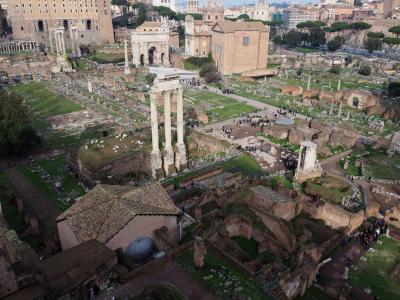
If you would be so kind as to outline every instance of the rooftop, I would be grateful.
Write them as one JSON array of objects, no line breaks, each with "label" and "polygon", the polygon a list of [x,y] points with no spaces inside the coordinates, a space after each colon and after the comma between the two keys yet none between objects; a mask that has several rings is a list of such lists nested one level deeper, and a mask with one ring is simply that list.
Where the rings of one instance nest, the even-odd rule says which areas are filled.
[{"label": "rooftop", "polygon": [[240,31],[258,31],[267,32],[268,30],[266,26],[261,22],[242,22],[222,21],[218,21],[212,28],[212,30],[219,31],[219,30],[214,30],[218,28],[223,32],[226,33]]},{"label": "rooftop", "polygon": [[94,239],[104,243],[108,241],[129,223],[132,219],[138,215],[176,215],[180,212],[167,193],[162,187],[160,183],[156,183],[142,187],[138,187],[110,185],[99,184],[66,211],[57,218],[57,223],[66,219],[78,241],[82,242]]},{"label": "rooftop", "polygon": [[42,261],[38,264],[38,268],[44,276],[51,290],[62,293],[66,293],[78,287],[98,272],[101,267],[105,272],[104,266],[109,265],[109,262],[115,259],[116,253],[105,246],[101,243],[95,240],[91,240],[62,252]]}]

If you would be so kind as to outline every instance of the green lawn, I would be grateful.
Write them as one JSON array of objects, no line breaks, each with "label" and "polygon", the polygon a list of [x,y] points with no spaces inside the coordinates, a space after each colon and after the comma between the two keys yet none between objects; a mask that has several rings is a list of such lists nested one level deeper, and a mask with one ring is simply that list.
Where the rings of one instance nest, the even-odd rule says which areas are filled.
[{"label": "green lawn", "polygon": [[381,237],[382,244],[374,246],[375,252],[367,252],[364,257],[368,258],[366,262],[359,261],[357,265],[357,270],[350,268],[348,281],[351,286],[358,286],[364,289],[369,287],[372,291],[372,295],[378,296],[380,300],[385,300],[400,299],[400,286],[399,279],[392,278],[389,274],[395,265],[400,262],[400,242],[388,237]]},{"label": "green lawn", "polygon": [[28,84],[23,84],[9,87],[11,91],[23,97],[26,102],[39,117],[48,117],[63,114],[69,113],[82,110],[81,106],[62,96],[53,93],[49,91],[43,86],[37,83],[30,83]]},{"label": "green lawn", "polygon": [[[63,156],[59,156],[54,159],[46,160],[41,160],[36,163],[46,171],[42,174],[50,174],[50,179],[45,179],[40,176],[41,173],[27,165],[22,165],[18,167],[19,171],[52,200],[60,210],[65,211],[70,205],[71,207],[74,199],[85,194],[85,190],[78,184],[79,182],[74,176],[70,174],[66,168],[65,160]],[[61,182],[61,186],[57,191],[53,183],[58,181]],[[68,198],[72,201],[69,203],[65,200]]]},{"label": "green lawn", "polygon": [[258,251],[259,242],[253,239],[248,239],[242,236],[235,236],[231,238],[231,239],[235,241],[240,248],[248,255],[251,260],[253,260],[257,258],[259,254]]},{"label": "green lawn", "polygon": [[363,159],[365,163],[364,168],[365,172],[364,176],[370,176],[376,178],[386,179],[399,180],[400,178],[400,154],[397,153],[390,157],[383,151],[375,151],[371,150],[370,153],[364,156]]},{"label": "green lawn", "polygon": [[241,299],[248,299],[257,300],[266,299],[266,296],[263,292],[259,283],[252,279],[250,279],[248,275],[221,257],[214,251],[208,248],[205,258],[205,266],[202,268],[196,268],[193,263],[193,252],[191,251],[185,253],[176,259],[179,265],[192,274],[197,279],[208,289],[220,299],[231,299],[237,294],[236,298]]},{"label": "green lawn", "polygon": [[255,111],[254,108],[246,104],[240,103],[228,97],[220,95],[206,91],[190,90],[185,90],[184,97],[185,95],[185,102],[191,106],[201,110],[205,112],[208,116],[210,123],[219,122],[237,117],[242,115],[246,115]]},{"label": "green lawn", "polygon": [[46,148],[53,149],[71,147],[81,143],[81,141],[88,140],[95,138],[99,138],[101,135],[99,128],[89,128],[82,132],[63,133],[54,131],[51,127],[47,118],[56,115],[69,113],[82,110],[83,108],[79,105],[64,97],[51,92],[42,84],[34,83],[24,84],[9,87],[11,91],[23,97],[26,102],[25,103],[32,109],[33,113],[31,123],[37,134],[41,137],[43,145]]},{"label": "green lawn", "polygon": [[349,184],[346,182],[333,177],[326,176],[318,178],[308,180],[303,184],[304,192],[308,195],[320,195],[322,199],[335,203],[340,203],[343,197],[352,193],[352,190]]},{"label": "green lawn", "polygon": [[124,62],[125,58],[124,54],[123,52],[119,53],[106,53],[98,52],[96,53],[92,53],[86,56],[87,59],[95,61],[101,64],[107,64],[112,63],[117,64],[115,63],[120,63]]}]

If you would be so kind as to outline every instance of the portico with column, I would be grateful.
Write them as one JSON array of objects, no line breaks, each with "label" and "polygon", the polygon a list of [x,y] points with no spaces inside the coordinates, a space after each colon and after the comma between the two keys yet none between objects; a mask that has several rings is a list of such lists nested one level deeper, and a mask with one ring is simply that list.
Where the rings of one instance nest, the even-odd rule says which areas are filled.
[{"label": "portico with column", "polygon": [[[151,158],[152,174],[154,179],[159,179],[165,176],[171,176],[187,168],[186,147],[184,143],[183,99],[183,88],[179,81],[179,76],[175,75],[158,76],[154,81],[154,84],[151,90],[150,101],[151,99],[151,116],[152,138],[152,149]],[[157,101],[156,99],[161,96],[163,100],[164,116],[164,123],[165,141],[162,153],[159,148],[159,143]],[[176,99],[177,124],[177,142],[174,149],[172,142],[172,131],[171,108],[171,103],[174,98]]]}]

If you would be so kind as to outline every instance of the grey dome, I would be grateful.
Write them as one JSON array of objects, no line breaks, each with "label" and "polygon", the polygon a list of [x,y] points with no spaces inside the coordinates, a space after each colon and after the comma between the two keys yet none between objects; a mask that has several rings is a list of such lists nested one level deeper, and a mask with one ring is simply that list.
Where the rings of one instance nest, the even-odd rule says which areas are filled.
[{"label": "grey dome", "polygon": [[129,244],[125,251],[125,253],[132,261],[136,262],[140,262],[146,259],[150,256],[152,255],[154,247],[154,243],[152,239],[151,238],[146,236],[143,236],[136,239]]}]

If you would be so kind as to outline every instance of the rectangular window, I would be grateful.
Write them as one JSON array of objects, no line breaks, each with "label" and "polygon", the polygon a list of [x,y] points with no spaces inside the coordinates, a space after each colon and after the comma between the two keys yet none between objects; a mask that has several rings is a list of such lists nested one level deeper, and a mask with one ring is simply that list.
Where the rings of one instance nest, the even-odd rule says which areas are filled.
[{"label": "rectangular window", "polygon": [[249,45],[250,38],[248,37],[243,37],[243,45],[245,46]]}]

